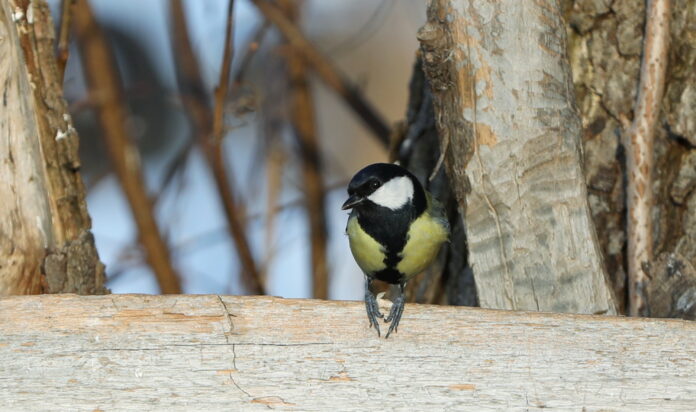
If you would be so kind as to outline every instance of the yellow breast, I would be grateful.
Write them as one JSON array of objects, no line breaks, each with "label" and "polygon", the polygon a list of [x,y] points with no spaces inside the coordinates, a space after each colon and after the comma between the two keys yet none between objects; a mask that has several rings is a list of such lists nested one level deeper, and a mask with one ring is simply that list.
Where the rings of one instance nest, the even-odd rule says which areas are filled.
[{"label": "yellow breast", "polygon": [[408,233],[408,238],[405,246],[400,255],[402,259],[397,265],[396,269],[405,275],[407,279],[416,275],[426,269],[429,264],[435,259],[441,245],[447,241],[449,233],[445,227],[435,219],[425,214],[423,214],[413,222]]},{"label": "yellow breast", "polygon": [[386,268],[384,261],[385,255],[383,246],[361,228],[358,222],[357,216],[351,216],[348,221],[346,232],[349,238],[350,247],[353,255],[360,268],[367,274],[372,274]]}]

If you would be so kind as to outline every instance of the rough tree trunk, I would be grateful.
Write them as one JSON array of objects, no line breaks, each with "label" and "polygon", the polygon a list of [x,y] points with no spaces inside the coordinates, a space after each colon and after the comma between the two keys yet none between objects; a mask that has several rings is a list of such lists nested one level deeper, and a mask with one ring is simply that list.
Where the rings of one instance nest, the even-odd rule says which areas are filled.
[{"label": "rough tree trunk", "polygon": [[[645,1],[619,0],[601,2],[562,0],[564,14],[568,23],[569,51],[578,103],[582,114],[586,177],[592,214],[621,312],[626,310],[625,159],[622,138],[633,115],[639,76],[645,18]],[[653,178],[655,198],[653,213],[654,251],[655,261],[650,264],[651,281],[647,288],[648,312],[643,314],[654,316],[677,316],[694,319],[696,312],[696,211],[696,73],[696,3],[692,0],[673,0],[672,11],[670,49],[665,93],[655,138],[655,168]]]},{"label": "rough tree trunk", "polygon": [[581,161],[580,125],[566,52],[566,36],[560,9],[556,1],[507,0],[503,1],[433,0],[428,11],[428,23],[419,31],[426,74],[433,90],[435,113],[442,146],[446,153],[445,163],[465,222],[469,247],[469,260],[474,272],[479,301],[482,307],[585,313],[616,313],[616,307],[606,277],[600,249],[591,220]]},{"label": "rough tree trunk", "polygon": [[0,210],[0,295],[69,292],[85,294],[104,293],[104,269],[98,257],[90,231],[91,223],[86,207],[84,188],[78,172],[80,164],[77,155],[77,137],[64,100],[54,55],[54,30],[47,5],[44,1],[0,0],[0,89],[2,108],[0,112]]}]

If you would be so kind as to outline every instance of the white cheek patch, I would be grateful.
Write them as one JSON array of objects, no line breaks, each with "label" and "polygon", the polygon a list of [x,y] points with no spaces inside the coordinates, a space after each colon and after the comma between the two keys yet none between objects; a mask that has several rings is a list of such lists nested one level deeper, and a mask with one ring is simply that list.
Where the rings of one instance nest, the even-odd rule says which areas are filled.
[{"label": "white cheek patch", "polygon": [[413,184],[408,176],[401,176],[390,180],[366,198],[377,204],[392,210],[396,210],[402,207],[413,198],[414,190]]}]

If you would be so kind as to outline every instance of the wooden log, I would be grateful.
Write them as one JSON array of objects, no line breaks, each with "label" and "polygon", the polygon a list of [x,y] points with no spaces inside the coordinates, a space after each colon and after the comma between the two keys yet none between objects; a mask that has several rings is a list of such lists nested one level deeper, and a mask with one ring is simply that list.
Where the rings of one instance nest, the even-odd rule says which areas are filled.
[{"label": "wooden log", "polygon": [[379,409],[416,410],[519,410],[540,409],[585,411],[612,410],[641,411],[692,410],[696,404],[696,323],[686,321],[522,312],[408,304],[399,332],[386,341],[369,329],[363,303],[281,299],[272,297],[107,295],[103,296],[45,295],[0,298],[0,391],[3,407],[11,410],[263,410],[270,408],[297,410],[356,410]]}]

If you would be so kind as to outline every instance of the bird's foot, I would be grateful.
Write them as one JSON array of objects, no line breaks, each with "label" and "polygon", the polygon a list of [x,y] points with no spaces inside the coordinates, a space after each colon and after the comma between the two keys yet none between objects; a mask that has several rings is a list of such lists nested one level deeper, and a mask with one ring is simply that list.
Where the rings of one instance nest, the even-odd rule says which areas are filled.
[{"label": "bird's foot", "polygon": [[370,292],[369,288],[366,288],[365,299],[366,309],[368,317],[370,323],[370,327],[374,327],[380,337],[380,329],[376,318],[383,318],[384,316],[379,310],[378,304],[375,296]]},{"label": "bird's foot", "polygon": [[398,332],[398,326],[405,307],[405,298],[402,292],[394,299],[389,315],[385,320],[385,323],[390,323],[388,331],[385,337],[385,339],[389,337],[392,331]]}]

